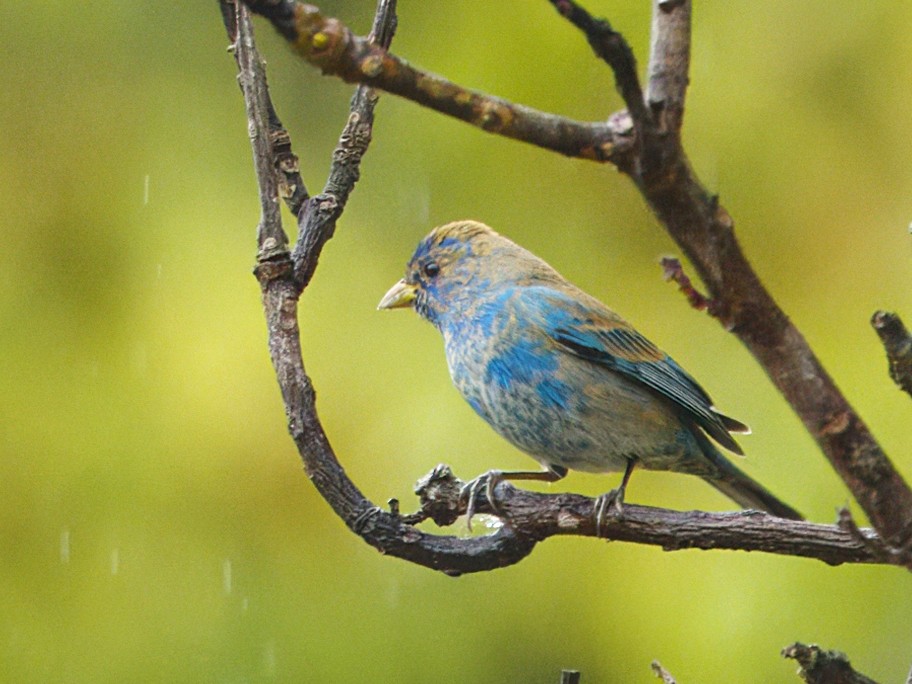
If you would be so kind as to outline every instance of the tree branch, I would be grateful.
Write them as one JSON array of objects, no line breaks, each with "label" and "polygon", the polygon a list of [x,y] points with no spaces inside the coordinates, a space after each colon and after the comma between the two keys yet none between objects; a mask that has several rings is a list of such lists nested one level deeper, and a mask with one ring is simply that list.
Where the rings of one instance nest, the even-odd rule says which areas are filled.
[{"label": "tree branch", "polygon": [[651,663],[651,668],[656,677],[661,680],[663,684],[676,684],[676,681],[672,674],[661,665],[659,661],[655,660]]},{"label": "tree branch", "polygon": [[560,684],[580,684],[581,679],[581,675],[579,671],[573,670],[562,670]]},{"label": "tree branch", "polygon": [[872,318],[871,323],[881,340],[887,354],[890,376],[899,387],[912,396],[912,337],[898,315],[883,311],[877,311]]},{"label": "tree branch", "polygon": [[647,104],[653,112],[657,113],[656,126],[658,132],[672,132],[676,138],[682,126],[686,91],[689,81],[690,40],[691,32],[691,0],[670,1],[666,0],[653,0],[650,53],[646,97]]},{"label": "tree branch", "polygon": [[[759,511],[742,511],[718,513],[695,511],[682,512],[624,503],[621,515],[610,516],[600,525],[601,538],[612,541],[625,541],[659,546],[666,551],[689,549],[718,549],[754,551],[811,558],[833,565],[845,563],[877,563],[903,565],[909,563],[907,558],[894,556],[872,530],[781,519]],[[502,482],[495,490],[494,507],[484,499],[478,499],[476,510],[480,513],[495,514],[505,522],[504,529],[513,528],[536,540],[565,535],[596,536],[596,499],[571,493],[545,494],[518,489],[508,482]],[[405,518],[409,523],[429,518],[442,526],[453,524],[465,511],[467,502],[460,496],[464,483],[455,477],[448,466],[439,465],[418,482],[415,489],[421,501],[420,514]]]},{"label": "tree branch", "polygon": [[261,216],[257,231],[258,261],[282,260],[283,255],[287,256],[287,238],[281,226],[281,217],[278,201],[278,184],[275,171],[276,164],[271,133],[278,120],[269,97],[264,64],[255,48],[253,30],[247,10],[235,2],[220,0],[220,7],[227,32],[232,43],[231,48],[238,66],[238,80],[244,99],[256,175],[258,179]]},{"label": "tree branch", "polygon": [[619,160],[630,145],[630,121],[622,117],[606,122],[581,122],[541,111],[463,87],[434,74],[420,70],[365,38],[357,36],[336,19],[324,17],[316,7],[293,1],[252,0],[246,3],[251,10],[267,17],[290,42],[297,53],[327,74],[335,75],[347,82],[364,83],[410,100],[488,131],[527,142],[570,156],[600,161]]},{"label": "tree branch", "polygon": [[[276,247],[287,243],[278,214],[278,184],[269,134],[268,94],[263,66],[256,49],[247,11],[234,0],[220,0],[220,7],[238,64],[253,151],[261,204],[261,218],[258,228],[258,255],[256,273],[261,285],[269,339],[270,354],[284,400],[290,432],[298,448],[307,475],[338,516],[363,539],[385,553],[454,575],[506,566],[526,557],[536,542],[507,528],[480,539],[463,539],[430,535],[420,532],[397,515],[381,511],[370,502],[349,479],[336,458],[319,421],[315,406],[315,392],[303,365],[297,319],[297,301],[302,287],[287,252]],[[347,198],[357,178],[357,172],[343,166],[352,162],[356,167],[361,154],[347,154],[347,146],[357,141],[361,153],[369,140],[369,125],[366,137],[343,133],[327,186]],[[303,264],[315,264],[319,251],[331,235],[337,213],[308,210],[305,203],[304,215],[329,216],[329,220],[308,224],[316,238],[298,242],[296,249]],[[390,40],[395,22],[395,1],[380,0],[374,33],[379,39]],[[364,106],[372,109],[375,98],[360,89],[353,100],[353,110],[345,131],[349,131],[353,120],[365,115]],[[315,197],[309,204],[332,201]],[[339,213],[345,203],[334,201]]]},{"label": "tree branch", "polygon": [[636,61],[632,50],[622,35],[613,29],[605,18],[595,19],[583,8],[571,0],[549,0],[558,12],[584,33],[595,54],[610,66],[614,74],[617,87],[632,119],[635,128],[640,128],[650,122],[651,117],[646,105],[636,69]]},{"label": "tree branch", "polygon": [[[362,84],[357,87],[351,101],[349,118],[340,136],[339,143],[335,149],[328,179],[321,194],[309,201],[297,215],[299,219],[298,240],[293,253],[295,280],[299,293],[308,285],[316,268],[320,252],[325,244],[333,235],[337,221],[343,210],[349,196],[360,176],[360,162],[370,143],[377,96],[373,88]],[[388,48],[396,29],[395,0],[380,0],[372,29],[366,42],[373,47]]]},{"label": "tree branch", "polygon": [[[745,344],[804,423],[878,531],[891,546],[904,547],[912,540],[912,491],[883,452],[865,424],[843,396],[804,339],[769,294],[750,265],[735,238],[733,221],[715,196],[710,195],[697,178],[681,148],[678,135],[655,136],[666,148],[656,156],[663,161],[657,168],[643,160],[644,173],[632,177],[656,215],[696,267],[714,305],[712,313]],[[647,93],[649,103],[661,102],[669,128],[680,124],[688,71],[690,0],[672,3],[654,0],[653,34]]]},{"label": "tree branch", "polygon": [[838,389],[801,334],[771,297],[745,258],[735,237],[731,217],[705,191],[687,167],[682,167],[682,183],[669,186],[646,187],[643,192],[672,235],[697,268],[709,291],[710,312],[745,344],[798,415],[881,535],[894,547],[908,547],[912,528],[912,492],[882,450],[865,424]]},{"label": "tree branch", "polygon": [[837,651],[827,651],[816,645],[807,645],[796,642],[782,650],[782,657],[796,660],[799,665],[799,673],[807,684],[876,684],[876,682],[853,669],[846,655]]}]

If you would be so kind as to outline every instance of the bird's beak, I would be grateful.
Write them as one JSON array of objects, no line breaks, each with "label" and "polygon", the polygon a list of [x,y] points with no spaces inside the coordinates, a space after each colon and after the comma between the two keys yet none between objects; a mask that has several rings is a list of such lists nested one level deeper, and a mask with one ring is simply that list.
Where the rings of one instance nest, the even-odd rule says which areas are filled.
[{"label": "bird's beak", "polygon": [[417,288],[415,285],[409,283],[402,279],[392,286],[386,293],[378,304],[378,309],[381,310],[409,307],[416,298]]}]

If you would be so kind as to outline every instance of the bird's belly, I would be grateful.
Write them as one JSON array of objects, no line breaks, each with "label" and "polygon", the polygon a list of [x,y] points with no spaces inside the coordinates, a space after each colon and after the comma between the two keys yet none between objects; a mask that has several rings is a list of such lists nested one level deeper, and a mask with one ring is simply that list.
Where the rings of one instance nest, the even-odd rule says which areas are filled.
[{"label": "bird's belly", "polygon": [[693,437],[666,403],[640,385],[617,374],[566,354],[556,354],[549,359],[538,358],[535,364],[494,366],[490,362],[468,373],[453,373],[454,383],[473,408],[502,436],[544,465],[552,464],[587,472],[622,471],[631,459],[637,459],[645,468],[676,470],[696,446]]}]

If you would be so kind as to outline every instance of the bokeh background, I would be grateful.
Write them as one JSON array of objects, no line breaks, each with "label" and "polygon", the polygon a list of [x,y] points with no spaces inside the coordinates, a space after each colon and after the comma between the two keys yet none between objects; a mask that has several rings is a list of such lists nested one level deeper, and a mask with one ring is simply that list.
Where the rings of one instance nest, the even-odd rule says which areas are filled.
[{"label": "bokeh background", "polygon": [[[0,41],[6,64],[0,124],[0,680],[12,682],[557,682],[561,668],[581,669],[584,682],[652,682],[649,663],[656,658],[683,682],[799,681],[778,651],[796,639],[845,650],[859,669],[883,682],[902,682],[912,660],[910,575],[894,567],[827,567],[811,560],[728,552],[679,552],[585,539],[551,539],[516,567],[454,579],[377,554],[346,529],[306,480],[291,442],[268,358],[257,284],[251,274],[258,207],[242,104],[216,3],[68,2],[0,3]],[[378,503],[397,496],[410,510],[412,482],[443,460],[465,479],[492,467],[521,468],[531,464],[478,420],[450,386],[438,333],[411,313],[376,313],[375,305],[430,226],[457,218],[480,218],[540,254],[580,285],[614,306],[697,376],[725,411],[752,424],[744,468],[814,520],[831,522],[848,493],[741,344],[662,281],[658,257],[678,253],[628,181],[609,167],[565,158],[487,134],[385,96],[360,182],[300,309],[305,360],[318,390],[320,415],[349,475]],[[912,102],[912,3],[771,1],[697,3],[686,142],[697,171],[733,214],[743,248],[905,474],[912,479],[909,400],[892,385],[869,316],[881,307],[912,317],[912,138],[908,131]],[[475,88],[580,119],[599,120],[620,106],[609,71],[546,2],[402,1],[395,50],[413,62]],[[256,24],[274,95],[312,191],[320,190],[352,89],[300,63],[264,23]],[[680,508],[728,509],[729,502],[695,478],[639,472],[629,492],[631,501]],[[588,8],[613,20],[646,63],[649,2],[592,0]],[[369,28],[373,2],[329,0],[322,6],[363,34]],[[618,484],[616,477],[572,475],[556,487],[595,495]]]}]

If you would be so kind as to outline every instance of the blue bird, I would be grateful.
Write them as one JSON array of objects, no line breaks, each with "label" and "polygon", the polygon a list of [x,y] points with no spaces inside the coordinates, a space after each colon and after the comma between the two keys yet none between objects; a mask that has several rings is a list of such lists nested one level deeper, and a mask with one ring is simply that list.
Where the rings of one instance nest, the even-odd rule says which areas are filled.
[{"label": "blue bird", "polygon": [[466,401],[495,431],[542,464],[544,471],[516,472],[490,471],[467,485],[469,522],[482,486],[493,506],[493,489],[501,479],[558,481],[571,469],[588,472],[624,472],[620,487],[599,498],[596,513],[597,531],[609,506],[620,508],[633,467],[680,472],[699,476],[744,508],[760,509],[783,518],[802,519],[801,515],[733,465],[710,440],[737,454],[744,453],[730,433],[749,433],[747,426],[716,411],[708,395],[684,369],[610,309],[566,280],[543,260],[477,221],[458,221],[435,228],[418,246],[402,279],[383,296],[378,309],[411,308],[442,332],[451,379]]}]

